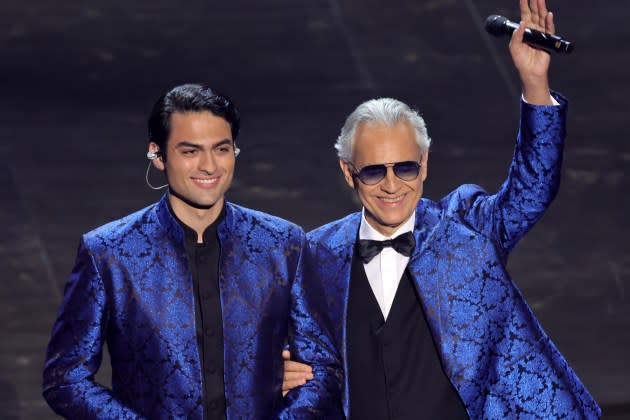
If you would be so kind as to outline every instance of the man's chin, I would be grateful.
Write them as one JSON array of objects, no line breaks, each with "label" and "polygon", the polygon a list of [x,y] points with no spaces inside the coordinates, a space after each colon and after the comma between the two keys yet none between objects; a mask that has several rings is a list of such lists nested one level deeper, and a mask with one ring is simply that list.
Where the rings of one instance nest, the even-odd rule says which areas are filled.
[{"label": "man's chin", "polygon": [[169,188],[169,194],[174,197],[178,200],[190,207],[201,210],[207,210],[213,208],[221,199],[212,199],[200,200],[195,198],[187,197],[184,195],[179,193],[175,190],[173,188]]},{"label": "man's chin", "polygon": [[394,231],[407,220],[405,219],[386,219],[370,217],[367,217],[367,221],[373,228],[387,236],[389,231]]},{"label": "man's chin", "polygon": [[[412,213],[408,213],[410,214],[402,215],[392,215],[388,217],[383,217],[379,219],[379,224],[381,224],[384,226],[393,227],[397,227],[399,226],[408,220]],[[389,215],[384,215],[387,216]]]},{"label": "man's chin", "polygon": [[388,229],[394,229],[394,230],[398,228],[406,222],[411,216],[411,214],[405,216],[388,218],[384,218],[377,220],[373,220],[381,226]]}]

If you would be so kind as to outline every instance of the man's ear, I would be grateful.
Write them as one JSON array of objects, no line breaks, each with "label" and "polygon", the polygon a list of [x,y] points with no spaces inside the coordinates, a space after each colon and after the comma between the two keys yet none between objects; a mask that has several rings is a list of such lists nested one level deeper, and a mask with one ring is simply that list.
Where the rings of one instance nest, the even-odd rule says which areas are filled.
[{"label": "man's ear", "polygon": [[163,171],[164,169],[164,163],[162,155],[162,152],[157,144],[153,142],[149,142],[148,149],[147,158],[149,158],[153,164],[156,169]]},{"label": "man's ear", "polygon": [[353,189],[355,188],[354,179],[352,171],[349,165],[345,160],[339,159],[339,164],[347,184]]},{"label": "man's ear", "polygon": [[425,151],[421,160],[421,174],[420,172],[422,183],[426,180],[428,172],[428,164],[429,150]]}]

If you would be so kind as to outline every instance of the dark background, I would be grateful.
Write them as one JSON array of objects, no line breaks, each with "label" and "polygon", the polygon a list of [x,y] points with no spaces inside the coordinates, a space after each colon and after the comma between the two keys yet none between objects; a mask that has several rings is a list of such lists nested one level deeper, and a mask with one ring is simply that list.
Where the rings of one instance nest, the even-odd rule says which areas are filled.
[{"label": "dark background", "polygon": [[[507,51],[507,39],[490,39],[482,29],[485,16],[497,13],[518,21],[518,1],[431,0],[427,1],[317,0],[206,1],[38,0],[3,0],[0,27],[0,276],[0,418],[39,419],[54,418],[41,397],[41,372],[45,348],[81,233],[156,201],[162,194],[148,189],[144,181],[146,142],[145,120],[154,101],[164,91],[182,82],[206,82],[231,96],[241,109],[243,128],[235,182],[229,193],[229,200],[288,218],[308,230],[360,208],[341,178],[332,145],[345,118],[363,99],[390,95],[417,107],[427,120],[433,143],[425,195],[436,200],[463,182],[476,183],[493,192],[506,175],[517,129],[520,88]],[[576,44],[574,55],[552,57],[551,85],[571,100],[561,191],[544,218],[515,250],[510,261],[510,272],[551,337],[603,408],[606,418],[630,418],[630,253],[628,235],[630,144],[628,130],[630,86],[626,78],[630,61],[628,18],[630,1],[549,0],[549,9],[555,11],[558,32]]]}]

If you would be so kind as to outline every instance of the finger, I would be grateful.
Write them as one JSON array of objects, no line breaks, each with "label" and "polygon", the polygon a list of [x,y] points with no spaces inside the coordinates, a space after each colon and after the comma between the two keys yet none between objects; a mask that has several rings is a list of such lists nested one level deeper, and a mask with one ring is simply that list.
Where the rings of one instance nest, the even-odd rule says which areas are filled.
[{"label": "finger", "polygon": [[285,363],[284,370],[284,376],[285,378],[290,376],[292,378],[300,377],[304,377],[308,379],[312,378],[313,374],[311,367],[307,365],[303,365],[298,363],[294,363],[294,364],[290,366]]},{"label": "finger", "polygon": [[545,0],[537,0],[538,2],[537,9],[538,7],[539,15],[544,18],[548,12]]},{"label": "finger", "polygon": [[283,350],[282,352],[282,356],[285,361],[291,360],[290,359],[290,351],[288,350]]},{"label": "finger", "polygon": [[285,361],[284,366],[285,373],[286,372],[295,372],[308,373],[312,373],[312,369],[311,366],[297,362],[291,361]]},{"label": "finger", "polygon": [[546,6],[544,0],[532,0],[530,5],[531,9],[531,22],[527,22],[527,27],[541,31],[545,31],[545,26]]},{"label": "finger", "polygon": [[307,381],[313,379],[313,375],[312,373],[302,372],[284,372],[283,378],[283,382],[292,382]]},{"label": "finger", "polygon": [[[285,374],[283,378],[282,379],[282,383],[284,384],[305,383],[310,380],[313,379],[313,375],[305,376],[305,374]],[[287,385],[282,385],[285,386],[289,386]]]},{"label": "finger", "polygon": [[308,378],[303,376],[293,375],[285,375],[283,378],[283,387],[289,389],[294,386],[297,386],[293,384],[299,384],[297,385],[303,384],[312,379],[313,378]]},{"label": "finger", "polygon": [[523,42],[523,38],[526,27],[525,22],[521,21],[518,28],[514,31],[513,31],[511,40],[510,44],[515,43],[521,43]]},{"label": "finger", "polygon": [[539,19],[537,23],[542,31],[546,29],[546,20],[548,12],[545,0],[537,0],[538,4],[537,7],[538,9]]},{"label": "finger", "polygon": [[555,34],[555,29],[554,16],[552,12],[548,12],[545,22],[545,32],[549,33],[550,34]]},{"label": "finger", "polygon": [[509,43],[509,50],[513,57],[516,55],[523,54],[518,51],[523,51],[523,38],[525,29],[525,25],[523,21],[521,21],[518,28],[513,31],[511,39]]},{"label": "finger", "polygon": [[538,1],[540,0],[531,0],[529,7],[531,12],[532,21],[533,21],[538,24],[539,16],[539,12]]},{"label": "finger", "polygon": [[519,2],[520,7],[521,21],[525,21],[527,22],[531,21],[531,12],[529,6],[529,0],[520,0],[520,4]]}]

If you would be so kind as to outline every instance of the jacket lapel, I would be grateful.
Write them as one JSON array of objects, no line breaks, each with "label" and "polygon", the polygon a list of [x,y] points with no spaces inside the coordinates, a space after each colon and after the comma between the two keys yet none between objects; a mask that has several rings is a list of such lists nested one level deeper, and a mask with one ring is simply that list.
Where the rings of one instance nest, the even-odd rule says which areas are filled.
[{"label": "jacket lapel", "polygon": [[469,382],[478,376],[480,345],[473,345],[485,331],[484,317],[479,311],[479,300],[480,276],[472,261],[492,253],[492,247],[487,240],[464,224],[442,215],[437,206],[418,213],[414,233],[418,244],[408,265],[446,374],[468,408],[470,403],[467,392],[463,388],[465,380]]},{"label": "jacket lapel", "polygon": [[416,210],[416,223],[414,229],[414,236],[416,240],[416,248],[409,262],[408,268],[419,296],[431,332],[435,341],[445,372],[453,384],[458,388],[454,377],[456,373],[456,367],[452,359],[452,353],[449,349],[453,341],[458,339],[452,334],[450,326],[451,308],[449,296],[456,295],[457,279],[452,277],[451,264],[453,251],[450,247],[449,241],[443,238],[450,238],[450,232],[454,227],[448,220],[442,218],[441,210],[433,203],[426,200],[421,200]]}]

